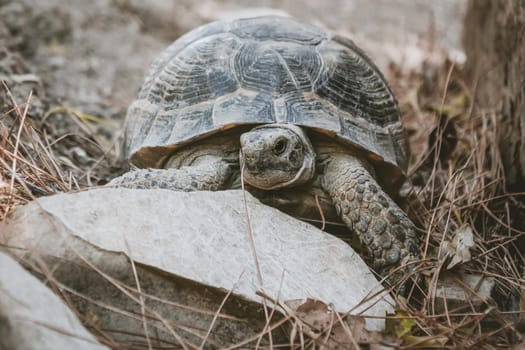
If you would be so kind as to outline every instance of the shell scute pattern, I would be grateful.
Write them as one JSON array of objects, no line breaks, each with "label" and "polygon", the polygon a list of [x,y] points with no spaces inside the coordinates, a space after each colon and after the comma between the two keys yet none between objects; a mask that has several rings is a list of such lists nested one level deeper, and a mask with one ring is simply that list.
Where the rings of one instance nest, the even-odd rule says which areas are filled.
[{"label": "shell scute pattern", "polygon": [[281,44],[270,42],[258,43],[260,42],[248,41],[239,51],[235,60],[235,69],[238,81],[243,88],[268,94],[277,97],[297,94],[301,92],[312,91],[312,76],[317,75],[320,67],[320,58],[310,49],[291,43],[286,43],[285,47]]},{"label": "shell scute pattern", "polygon": [[167,63],[165,67],[158,75],[151,87],[148,99],[153,102],[158,103],[172,109],[199,104],[235,91],[240,87],[234,71],[230,64],[231,56],[238,52],[241,43],[231,35],[222,34],[200,40],[199,45],[193,45],[185,48],[175,57]]},{"label": "shell scute pattern", "polygon": [[254,94],[241,90],[239,93],[217,101],[213,111],[213,120],[216,125],[224,125],[236,123],[254,124],[261,123],[271,123],[275,122],[275,117],[273,109],[273,99],[269,96],[261,94]]},{"label": "shell scute pattern", "polygon": [[225,23],[219,22],[214,22],[207,25],[199,27],[181,36],[167,48],[153,61],[140,91],[138,95],[138,99],[147,99],[151,88],[158,75],[160,74],[165,67],[167,63],[180,53],[180,51],[198,41],[219,34],[224,33],[225,29]]},{"label": "shell scute pattern", "polygon": [[317,45],[323,41],[328,39],[327,33],[317,27],[294,20],[290,18],[276,17],[265,17],[241,19],[230,23],[230,31],[237,36],[244,39],[263,41],[279,41],[296,43],[302,45],[308,45],[313,46]]},{"label": "shell scute pattern", "polygon": [[[136,102],[129,108],[126,131],[128,157],[134,162],[146,166],[156,166],[155,152],[143,151],[148,147],[157,149],[164,147],[171,149],[222,130],[225,126],[268,123],[289,123],[314,128],[338,139],[366,151],[401,174],[406,171],[405,138],[400,122],[397,102],[380,72],[360,50],[349,40],[289,18],[261,17],[206,25],[182,37],[169,47],[153,65]],[[145,153],[152,159],[140,159]]]},{"label": "shell scute pattern", "polygon": [[320,97],[329,101],[342,110],[357,118],[362,119],[362,124],[369,124],[373,126],[384,127],[399,121],[399,114],[395,100],[392,93],[377,70],[368,64],[362,56],[349,49],[343,51],[338,43],[330,42],[318,49],[322,55],[325,66],[323,70],[323,75],[314,88],[316,92]]}]

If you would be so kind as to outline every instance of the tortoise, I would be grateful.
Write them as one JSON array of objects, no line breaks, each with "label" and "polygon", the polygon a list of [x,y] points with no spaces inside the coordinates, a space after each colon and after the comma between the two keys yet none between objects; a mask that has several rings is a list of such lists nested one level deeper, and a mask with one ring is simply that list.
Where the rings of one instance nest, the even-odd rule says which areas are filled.
[{"label": "tortoise", "polygon": [[366,248],[372,265],[381,272],[418,257],[418,247],[415,226],[391,197],[398,189],[406,174],[406,138],[401,124],[398,104],[383,75],[367,56],[349,39],[288,17],[265,16],[204,25],[179,38],[154,61],[137,98],[128,109],[125,125],[124,157],[128,158],[134,169],[110,182],[112,186],[139,188],[161,188],[186,191],[240,188],[242,180],[248,189],[264,202],[303,218],[316,218],[321,208],[327,219],[337,217],[357,236]]}]

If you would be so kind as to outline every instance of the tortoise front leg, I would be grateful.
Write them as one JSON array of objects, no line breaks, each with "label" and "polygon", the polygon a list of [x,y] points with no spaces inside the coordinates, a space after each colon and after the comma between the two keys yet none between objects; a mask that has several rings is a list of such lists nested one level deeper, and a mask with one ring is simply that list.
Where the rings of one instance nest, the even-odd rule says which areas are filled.
[{"label": "tortoise front leg", "polygon": [[107,186],[143,189],[167,189],[179,191],[196,191],[203,190],[216,191],[231,188],[232,184],[235,180],[235,176],[238,176],[238,171],[235,171],[233,165],[220,158],[213,157],[194,165],[179,168],[157,169],[140,169],[131,171],[110,181]]},{"label": "tortoise front leg", "polygon": [[404,264],[409,260],[417,258],[419,254],[415,226],[407,216],[398,206],[381,188],[358,158],[345,154],[335,154],[330,156],[325,168],[321,185],[331,198],[339,215],[352,232],[358,235],[362,243],[364,243],[372,260],[373,267],[384,275],[386,266]]}]

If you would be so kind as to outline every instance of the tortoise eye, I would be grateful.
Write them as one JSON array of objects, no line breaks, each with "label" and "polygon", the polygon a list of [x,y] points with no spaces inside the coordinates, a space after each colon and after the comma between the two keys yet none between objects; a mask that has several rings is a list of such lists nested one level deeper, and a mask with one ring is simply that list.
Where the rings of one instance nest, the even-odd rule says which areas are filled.
[{"label": "tortoise eye", "polygon": [[286,150],[287,146],[287,141],[282,139],[280,139],[275,143],[273,151],[275,155],[280,155]]}]

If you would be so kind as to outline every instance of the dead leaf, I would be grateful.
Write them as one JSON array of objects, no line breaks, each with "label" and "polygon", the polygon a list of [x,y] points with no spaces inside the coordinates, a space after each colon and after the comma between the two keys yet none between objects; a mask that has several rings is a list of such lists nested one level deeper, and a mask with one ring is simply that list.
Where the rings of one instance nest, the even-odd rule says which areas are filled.
[{"label": "dead leaf", "polygon": [[452,258],[446,268],[450,269],[458,264],[467,262],[471,260],[471,255],[470,250],[475,245],[472,228],[468,224],[464,224],[457,230],[453,238],[452,242],[447,240],[443,241],[440,248],[441,254],[441,259],[446,259],[450,257]]},{"label": "dead leaf", "polygon": [[333,317],[332,310],[328,306],[328,305],[320,301],[312,299],[308,299],[296,309],[297,317],[302,320],[305,324],[309,326],[312,332],[317,333],[321,333],[327,330],[333,322],[332,323]]},{"label": "dead leaf", "polygon": [[418,336],[406,335],[403,339],[406,345],[416,346],[419,348],[443,348],[448,341],[448,337],[442,336]]},{"label": "dead leaf", "polygon": [[[384,341],[382,333],[368,331],[365,326],[365,318],[360,316],[346,315],[339,315],[326,304],[320,301],[311,299],[307,299],[304,303],[298,305],[297,301],[286,302],[287,305],[296,311],[297,318],[304,323],[301,328],[306,335],[314,340],[318,346],[322,348],[351,350],[360,348],[360,344],[369,344],[372,349]],[[389,339],[390,343],[395,344],[395,340]]]},{"label": "dead leaf", "polygon": [[408,316],[408,314],[403,311],[398,311],[392,316],[386,319],[386,332],[394,335],[400,338],[408,334],[412,331],[412,328],[416,325],[416,321],[412,318]]},{"label": "dead leaf", "polygon": [[414,331],[414,328],[417,324],[416,320],[403,311],[397,311],[395,315],[387,319],[386,326],[386,331],[402,340],[404,345],[416,346],[419,348],[443,348],[448,341],[448,337],[442,336],[419,336],[413,335]]}]

